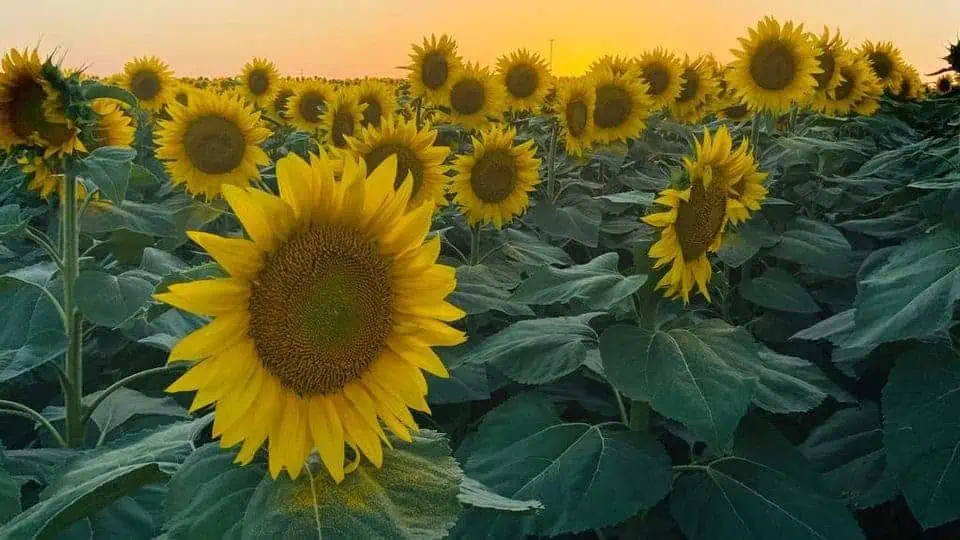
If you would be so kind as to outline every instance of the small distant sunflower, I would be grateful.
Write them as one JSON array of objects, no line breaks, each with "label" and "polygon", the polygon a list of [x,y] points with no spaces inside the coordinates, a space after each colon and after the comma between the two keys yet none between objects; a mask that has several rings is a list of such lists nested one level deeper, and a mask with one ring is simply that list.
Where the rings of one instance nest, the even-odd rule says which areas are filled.
[{"label": "small distant sunflower", "polygon": [[92,151],[99,147],[115,146],[130,147],[133,143],[136,131],[132,124],[131,118],[123,113],[119,102],[114,100],[101,98],[93,100],[91,106],[96,114],[96,120],[91,130],[91,137],[93,141],[89,150]]},{"label": "small distant sunflower", "polygon": [[657,110],[667,107],[676,100],[681,91],[683,69],[678,59],[671,53],[659,47],[651,51],[644,52],[637,62],[640,77],[647,85],[647,94],[650,99],[652,109]]},{"label": "small distant sunflower", "polygon": [[368,78],[363,80],[356,88],[357,96],[361,105],[365,105],[361,122],[363,126],[379,127],[382,120],[395,114],[397,107],[397,101],[394,88],[389,84]]},{"label": "small distant sunflower", "polygon": [[592,145],[594,135],[593,112],[595,99],[595,88],[591,77],[586,76],[561,82],[558,87],[555,109],[559,122],[564,134],[564,141],[567,152],[572,155],[581,156]]},{"label": "small distant sunflower", "polygon": [[190,105],[189,104],[190,97],[195,90],[191,85],[182,82],[177,84],[173,96],[174,101],[184,106]]},{"label": "small distant sunflower", "polygon": [[411,192],[409,198],[411,205],[416,206],[428,202],[434,205],[445,205],[444,189],[448,181],[443,164],[449,153],[449,148],[435,145],[437,132],[428,126],[418,131],[414,120],[407,120],[399,116],[393,116],[383,120],[379,128],[370,126],[361,130],[358,137],[346,139],[350,149],[364,160],[368,170],[374,170],[390,156],[395,155],[397,159],[396,176],[393,188],[400,190],[409,173],[412,179]]},{"label": "small distant sunflower", "polygon": [[607,69],[611,70],[616,75],[624,75],[628,72],[636,69],[637,65],[637,60],[633,58],[609,55],[604,55],[590,64],[587,71],[591,75],[603,72]]},{"label": "small distant sunflower", "polygon": [[347,137],[353,136],[360,131],[362,115],[362,110],[355,91],[351,88],[342,88],[336,92],[334,99],[329,102],[322,119],[326,135],[327,142],[335,148],[342,149],[347,147]]},{"label": "small distant sunflower", "polygon": [[461,205],[463,214],[471,225],[482,223],[491,223],[497,228],[501,228],[525,211],[529,204],[529,192],[533,191],[539,182],[539,159],[535,158],[535,147],[532,139],[520,144],[514,144],[516,133],[514,129],[500,126],[492,126],[481,131],[480,138],[473,138],[473,153],[459,156],[454,165],[456,173],[451,188],[455,195],[455,201]]},{"label": "small distant sunflower", "polygon": [[937,79],[936,86],[939,93],[944,95],[949,93],[953,91],[954,87],[954,83],[952,79],[949,75],[944,75]]},{"label": "small distant sunflower", "polygon": [[[866,57],[850,55],[841,59],[837,67],[841,79],[838,85],[827,99],[817,102],[820,112],[832,116],[844,116],[856,111],[860,103],[873,97],[874,100],[882,94],[883,88],[873,71]],[[870,106],[860,107],[860,110],[866,110]]]},{"label": "small distant sunflower", "polygon": [[838,33],[831,37],[829,28],[825,26],[822,33],[816,40],[816,44],[819,51],[817,57],[821,72],[814,74],[816,85],[814,96],[814,102],[825,99],[833,92],[840,83],[841,77],[838,67],[838,63],[845,63],[844,57],[851,55],[845,42]]},{"label": "small distant sunflower", "polygon": [[425,371],[442,378],[449,375],[432,347],[456,345],[464,341],[464,333],[447,324],[463,317],[465,312],[445,301],[456,285],[454,268],[436,264],[440,248],[440,236],[426,240],[433,210],[429,206],[409,207],[410,183],[394,192],[395,160],[390,158],[368,176],[365,165],[351,161],[338,182],[331,172],[290,154],[277,163],[278,197],[259,190],[225,186],[223,194],[251,239],[229,238],[196,231],[187,233],[222,265],[230,277],[175,284],[155,298],[180,309],[214,319],[182,340],[171,351],[168,361],[199,360],[166,391],[197,391],[191,410],[215,403],[213,434],[224,448],[241,444],[235,461],[247,465],[267,441],[269,471],[275,479],[283,470],[296,479],[314,447],[334,480],[340,483],[353,464],[345,464],[346,444],[380,468],[384,458],[381,440],[390,443],[380,423],[407,442],[418,428],[410,409],[428,412]]},{"label": "small distant sunflower", "polygon": [[743,49],[731,51],[737,58],[732,64],[732,68],[727,81],[748,107],[755,111],[767,111],[777,114],[788,112],[792,103],[804,103],[816,89],[817,83],[814,76],[822,71],[817,62],[817,51],[804,32],[802,24],[794,26],[789,20],[782,26],[774,18],[766,17],[758,23],[757,29],[749,28],[749,38],[739,38]]},{"label": "small distant sunflower", "polygon": [[900,91],[904,74],[900,69],[904,63],[901,53],[891,42],[883,41],[874,43],[868,40],[861,46],[861,53],[866,56],[873,71],[883,88],[895,94]]},{"label": "small distant sunflower", "polygon": [[670,104],[671,116],[680,122],[693,123],[698,122],[706,113],[707,100],[718,93],[718,83],[706,61],[702,57],[692,60],[686,56],[682,66],[682,81],[677,99]]},{"label": "small distant sunflower", "polygon": [[468,129],[481,128],[489,123],[489,117],[498,117],[503,111],[504,89],[495,83],[488,70],[475,64],[467,64],[457,71],[452,78],[445,105],[450,109],[449,117],[451,122],[460,124]]},{"label": "small distant sunflower", "polygon": [[636,137],[645,129],[645,121],[651,111],[651,102],[647,92],[647,85],[639,77],[638,72],[632,71],[617,75],[611,68],[602,68],[592,75],[595,91],[595,98],[592,116],[597,141],[606,143]]},{"label": "small distant sunflower", "polygon": [[286,106],[286,117],[298,130],[313,133],[323,126],[323,112],[335,95],[335,91],[332,86],[327,83],[319,81],[306,81],[297,85],[292,96],[288,100]]},{"label": "small distant sunflower", "polygon": [[167,64],[155,56],[136,58],[126,63],[124,67],[123,87],[129,90],[137,97],[140,107],[151,112],[158,112],[172,99],[176,86],[172,71]]},{"label": "small distant sunflower", "polygon": [[498,69],[497,76],[501,85],[505,90],[507,106],[515,110],[530,110],[540,106],[543,102],[550,87],[550,75],[545,60],[538,54],[532,53],[526,49],[519,49],[498,59]]},{"label": "small distant sunflower", "polygon": [[270,103],[268,109],[273,118],[277,120],[283,120],[286,118],[287,106],[294,93],[294,85],[291,81],[284,79],[277,84],[277,91]]},{"label": "small distant sunflower", "polygon": [[258,166],[269,164],[269,159],[259,145],[269,136],[270,131],[262,126],[259,113],[237,99],[205,92],[197,92],[188,106],[174,105],[169,110],[171,119],[160,123],[156,135],[157,157],[163,160],[174,184],[186,184],[187,191],[210,199],[219,196],[223,185],[246,186],[252,181],[260,178]]},{"label": "small distant sunflower", "polygon": [[916,68],[904,62],[899,68],[903,75],[899,91],[894,94],[897,99],[904,101],[918,101],[923,95],[924,85],[920,74]]},{"label": "small distant sunflower", "polygon": [[457,53],[457,44],[453,38],[445,34],[438,39],[433,34],[429,40],[425,37],[422,45],[413,45],[413,51],[410,55],[412,62],[408,67],[410,71],[409,80],[411,87],[411,92],[414,97],[423,97],[428,101],[435,104],[443,103],[451,85],[453,76],[460,66],[461,60]]},{"label": "small distant sunflower", "polygon": [[279,75],[274,63],[266,59],[254,58],[245,65],[241,75],[241,92],[248,101],[264,108],[268,107],[279,89]]}]

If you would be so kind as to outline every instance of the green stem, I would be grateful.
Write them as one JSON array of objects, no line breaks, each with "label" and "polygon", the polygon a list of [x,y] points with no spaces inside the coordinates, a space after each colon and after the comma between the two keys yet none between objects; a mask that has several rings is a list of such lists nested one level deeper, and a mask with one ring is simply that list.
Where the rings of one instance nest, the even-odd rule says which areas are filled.
[{"label": "green stem", "polygon": [[557,195],[556,191],[555,178],[555,161],[557,146],[557,125],[555,121],[551,121],[551,134],[549,151],[547,165],[547,192],[548,198],[552,203]]},{"label": "green stem", "polygon": [[625,425],[629,426],[630,422],[624,402],[618,390],[611,384],[612,389],[616,400],[620,415],[622,423]]},{"label": "green stem", "polygon": [[60,270],[63,271],[63,262],[57,250],[46,236],[46,235],[41,232],[36,230],[32,227],[28,227],[24,230],[25,236],[26,236],[40,246],[55,263]]},{"label": "green stem", "polygon": [[82,417],[82,422],[85,426],[93,413],[102,402],[111,394],[120,388],[136,380],[156,374],[165,373],[187,368],[191,364],[188,362],[179,362],[177,363],[145,370],[132,374],[117,381],[108,387],[99,394],[95,400],[85,407],[85,412]]},{"label": "green stem", "polygon": [[648,402],[635,400],[631,400],[629,424],[630,429],[634,431],[648,431],[649,427],[650,408]]},{"label": "green stem", "polygon": [[28,417],[36,421],[47,429],[60,447],[67,447],[67,444],[56,428],[41,414],[35,410],[25,405],[16,402],[4,400],[0,400],[0,407],[6,407],[13,410],[11,411],[0,408],[0,413],[14,412],[18,412],[20,416]]},{"label": "green stem", "polygon": [[471,244],[469,256],[469,264],[472,266],[479,264],[480,256],[480,225],[478,224],[470,227]]},{"label": "green stem", "polygon": [[762,120],[762,116],[759,112],[754,114],[751,120],[750,147],[756,155],[757,153],[757,147],[759,135],[759,125]]},{"label": "green stem", "polygon": [[422,96],[415,99],[415,119],[417,130],[420,130],[422,127],[422,118],[423,100]]},{"label": "green stem", "polygon": [[85,425],[82,421],[83,411],[82,399],[83,391],[82,342],[82,324],[76,305],[75,286],[79,271],[79,236],[76,188],[76,179],[69,169],[64,179],[64,189],[61,207],[63,220],[61,225],[64,290],[63,306],[67,322],[67,331],[66,372],[71,384],[71,393],[65,396],[67,439],[69,445],[74,448],[83,444]]}]

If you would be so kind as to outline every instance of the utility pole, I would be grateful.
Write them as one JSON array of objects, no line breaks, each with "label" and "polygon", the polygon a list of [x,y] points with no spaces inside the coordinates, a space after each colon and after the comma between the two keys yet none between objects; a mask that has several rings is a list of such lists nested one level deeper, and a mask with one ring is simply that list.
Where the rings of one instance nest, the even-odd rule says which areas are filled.
[{"label": "utility pole", "polygon": [[549,63],[551,71],[553,70],[553,61],[554,45],[555,39],[550,37],[549,41],[550,45],[549,54]]}]

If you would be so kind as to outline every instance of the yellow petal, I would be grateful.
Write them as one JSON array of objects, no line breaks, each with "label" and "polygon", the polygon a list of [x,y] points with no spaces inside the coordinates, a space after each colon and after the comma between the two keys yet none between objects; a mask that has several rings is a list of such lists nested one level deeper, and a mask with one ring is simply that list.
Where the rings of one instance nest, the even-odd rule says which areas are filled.
[{"label": "yellow petal", "polygon": [[245,337],[249,318],[246,310],[239,310],[216,317],[208,324],[194,331],[183,338],[171,349],[168,362],[173,362],[187,360],[200,360],[211,356],[233,344],[236,340]]},{"label": "yellow petal", "polygon": [[314,196],[313,191],[313,181],[311,167],[305,161],[295,154],[291,153],[277,161],[276,168],[276,175],[281,198],[291,207],[297,219],[306,222],[310,221],[312,214]]},{"label": "yellow petal", "polygon": [[160,301],[181,309],[198,315],[215,316],[246,309],[247,302],[249,298],[249,288],[245,282],[230,278],[223,279],[210,279],[170,285],[168,292],[155,294],[154,298]]},{"label": "yellow petal", "polygon": [[351,441],[355,443],[369,460],[378,468],[382,466],[383,454],[381,443],[376,433],[346,399],[339,395],[334,395],[329,398],[333,400],[341,418],[345,432]]},{"label": "yellow petal", "polygon": [[246,278],[254,275],[262,269],[263,259],[263,253],[257,248],[256,244],[248,240],[239,238],[227,238],[199,231],[188,231],[187,236],[203,248],[233,277]]},{"label": "yellow petal", "polygon": [[310,401],[309,410],[309,423],[314,443],[325,466],[337,483],[341,482],[344,478],[344,435],[339,416],[331,403],[325,396],[313,396]]},{"label": "yellow petal", "polygon": [[277,239],[272,228],[267,210],[257,204],[246,189],[224,184],[222,194],[242,224],[244,229],[253,241],[264,251],[273,251]]}]

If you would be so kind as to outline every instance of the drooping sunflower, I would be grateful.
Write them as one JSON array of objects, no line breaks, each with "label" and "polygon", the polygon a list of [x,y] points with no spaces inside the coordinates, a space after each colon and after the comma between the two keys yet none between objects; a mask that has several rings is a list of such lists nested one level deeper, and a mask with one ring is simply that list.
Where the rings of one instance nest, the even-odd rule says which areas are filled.
[{"label": "drooping sunflower", "polygon": [[904,63],[901,53],[891,42],[883,41],[874,43],[868,40],[862,44],[861,53],[866,56],[874,73],[884,89],[896,94],[900,91],[904,74],[900,68]]},{"label": "drooping sunflower", "polygon": [[647,84],[641,80],[637,71],[629,71],[619,75],[609,68],[601,68],[592,76],[595,93],[594,107],[592,111],[596,140],[605,143],[636,137],[645,129],[645,121],[651,112],[651,102],[647,92]]},{"label": "drooping sunflower", "polygon": [[848,50],[846,43],[837,32],[831,37],[829,28],[825,26],[822,33],[816,40],[818,51],[817,60],[822,72],[814,74],[816,86],[812,99],[814,108],[819,108],[821,102],[829,97],[841,82],[841,75],[837,65],[850,62],[846,58],[851,54]]},{"label": "drooping sunflower", "polygon": [[564,137],[565,148],[570,155],[581,156],[592,145],[594,134],[593,112],[595,99],[595,88],[592,77],[587,76],[566,80],[558,85],[555,109]]},{"label": "drooping sunflower", "polygon": [[650,98],[652,109],[657,110],[670,106],[677,98],[681,91],[683,68],[676,56],[662,48],[658,47],[651,51],[644,52],[637,61],[637,65],[641,79],[647,84],[647,94]]},{"label": "drooping sunflower", "polygon": [[362,115],[362,109],[354,89],[350,88],[340,88],[337,92],[324,111],[322,121],[325,131],[326,142],[336,148],[342,149],[347,147],[347,137],[353,136],[360,131]]},{"label": "drooping sunflower", "polygon": [[189,193],[203,196],[209,199],[219,196],[224,185],[244,186],[260,178],[258,166],[269,164],[269,158],[259,145],[269,136],[270,131],[261,124],[260,114],[236,98],[198,91],[188,106],[176,105],[169,108],[170,120],[161,122],[156,133],[157,157],[163,160],[174,184],[185,184]]},{"label": "drooping sunflower", "polygon": [[[832,116],[844,116],[856,111],[860,103],[866,101],[875,101],[883,93],[883,88],[873,71],[866,57],[849,55],[845,57],[841,57],[837,67],[841,80],[837,87],[827,99],[817,102],[820,112]],[[860,110],[867,110],[870,106],[861,106]]]},{"label": "drooping sunflower", "polygon": [[497,117],[502,113],[505,92],[501,86],[495,83],[487,68],[467,63],[453,75],[445,104],[450,109],[449,118],[451,122],[460,124],[468,129],[481,128],[489,123],[489,117]]},{"label": "drooping sunflower", "polygon": [[437,132],[428,126],[418,130],[415,122],[396,115],[383,120],[379,128],[369,126],[361,130],[358,137],[348,137],[347,142],[351,150],[364,160],[368,170],[374,170],[390,156],[396,156],[397,162],[394,188],[399,190],[409,174],[412,181],[409,198],[411,206],[418,206],[427,202],[433,205],[445,205],[444,191],[448,181],[443,164],[450,152],[449,148],[435,145]]},{"label": "drooping sunflower", "polygon": [[140,107],[151,112],[159,112],[173,97],[176,86],[172,71],[167,64],[155,56],[135,58],[124,65],[124,77],[122,86],[129,90],[137,97]]},{"label": "drooping sunflower", "polygon": [[670,268],[657,284],[657,289],[665,289],[666,297],[681,297],[686,304],[694,287],[706,298],[710,299],[708,287],[712,274],[708,253],[719,251],[725,226],[732,220],[741,221],[748,218],[751,209],[757,209],[767,193],[761,184],[766,175],[758,172],[745,140],[735,151],[729,132],[722,126],[713,136],[706,131],[702,142],[695,143],[695,157],[683,159],[689,186],[683,189],[669,188],[662,190],[655,202],[670,209],[666,211],[647,215],[642,219],[645,223],[660,229],[660,238],[649,250],[649,257],[656,259],[655,269],[670,264]]},{"label": "drooping sunflower", "polygon": [[132,124],[131,118],[123,113],[120,103],[114,100],[103,98],[92,100],[91,106],[96,114],[96,120],[91,130],[91,137],[93,141],[88,150],[92,151],[99,147],[113,146],[121,146],[128,147],[132,146],[136,131]]},{"label": "drooping sunflower", "polygon": [[356,88],[358,99],[361,105],[365,105],[361,122],[363,126],[379,127],[382,120],[395,114],[397,107],[397,101],[394,88],[387,83],[367,78],[362,81]]},{"label": "drooping sunflower", "polygon": [[272,117],[278,121],[286,120],[287,106],[294,93],[294,84],[289,79],[283,79],[277,85],[277,91],[269,105],[268,110]]},{"label": "drooping sunflower", "polygon": [[535,157],[534,140],[529,140],[519,144],[514,144],[516,133],[512,127],[492,126],[482,131],[479,138],[473,138],[473,153],[459,156],[454,165],[456,174],[450,186],[469,224],[490,223],[500,229],[525,211],[529,204],[529,192],[533,191],[539,182],[539,170],[540,160]]},{"label": "drooping sunflower", "polygon": [[240,89],[246,100],[262,108],[270,106],[274,97],[279,89],[279,74],[274,63],[266,59],[254,58],[244,66],[240,78],[241,82]]},{"label": "drooping sunflower", "polygon": [[768,111],[778,115],[789,111],[791,104],[805,102],[816,89],[817,83],[814,76],[822,71],[818,64],[816,48],[803,31],[803,24],[795,25],[789,21],[782,25],[771,17],[766,17],[758,23],[757,29],[749,28],[749,38],[739,38],[742,49],[732,51],[736,58],[728,75],[728,84],[749,108],[755,111]]},{"label": "drooping sunflower", "polygon": [[530,52],[526,49],[520,49],[499,58],[497,63],[498,67],[497,77],[505,91],[507,106],[517,111],[534,109],[542,104],[550,87],[550,74],[545,61],[539,54]]},{"label": "drooping sunflower", "polygon": [[672,117],[681,122],[694,123],[702,119],[707,112],[707,101],[712,97],[716,96],[719,90],[718,83],[707,61],[702,57],[691,60],[689,57],[685,57],[682,67],[682,82],[679,95],[670,105],[670,112]]},{"label": "drooping sunflower", "polygon": [[317,81],[304,81],[295,87],[293,95],[286,102],[286,117],[298,130],[313,133],[322,127],[324,111],[335,95],[335,91],[332,86],[325,82]]},{"label": "drooping sunflower", "polygon": [[173,285],[156,299],[192,313],[213,317],[212,322],[184,338],[171,350],[169,361],[201,360],[166,390],[173,392],[197,390],[192,410],[215,402],[214,434],[224,448],[241,444],[236,462],[248,464],[265,441],[269,441],[269,470],[275,479],[284,469],[295,479],[313,448],[337,483],[345,476],[345,443],[379,467],[383,460],[381,439],[388,443],[381,421],[400,439],[409,441],[417,425],[408,409],[430,412],[425,399],[427,384],[421,370],[446,378],[448,372],[431,347],[456,345],[464,341],[464,333],[447,324],[463,317],[465,313],[444,300],[455,289],[455,269],[436,264],[441,238],[424,241],[431,222],[432,207],[408,207],[412,181],[394,191],[396,159],[390,158],[368,176],[364,164],[351,161],[338,182],[331,171],[291,154],[277,162],[279,197],[253,189],[225,186],[224,195],[251,239],[225,238],[201,232],[188,233],[227,270],[231,277]]},{"label": "drooping sunflower", "polygon": [[594,75],[607,69],[611,70],[615,75],[623,75],[632,70],[635,70],[637,66],[637,61],[635,58],[625,57],[618,55],[605,55],[591,63],[587,70],[587,74]]},{"label": "drooping sunflower", "polygon": [[424,36],[422,45],[413,45],[413,51],[410,55],[412,62],[408,67],[410,71],[408,78],[411,88],[411,95],[424,98],[429,102],[436,104],[442,104],[446,98],[452,83],[452,77],[459,68],[462,62],[457,53],[457,42],[451,37],[443,33],[438,40],[433,34],[429,40]]}]

